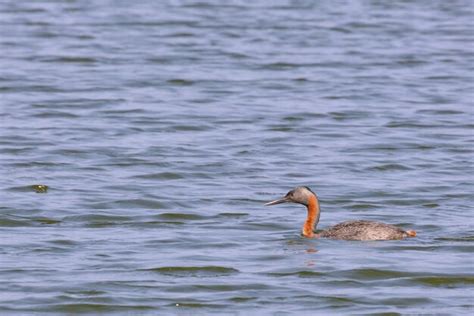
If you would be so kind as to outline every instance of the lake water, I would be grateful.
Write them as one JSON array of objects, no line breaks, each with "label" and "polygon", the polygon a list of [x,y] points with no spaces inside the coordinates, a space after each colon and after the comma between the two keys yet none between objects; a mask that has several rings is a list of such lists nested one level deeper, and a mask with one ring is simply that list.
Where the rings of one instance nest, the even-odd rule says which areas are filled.
[{"label": "lake water", "polygon": [[[473,313],[474,289],[474,196],[474,114],[473,1],[197,1],[2,1],[0,5],[0,314],[39,315],[43,313],[137,315],[194,315],[419,314],[460,315]],[[359,242],[303,239],[299,233],[307,212],[300,205],[262,206],[298,185],[309,185],[321,198],[322,214],[319,229],[350,219],[378,220],[418,231],[418,237],[401,241]],[[48,185],[47,193],[36,193],[33,185]]]}]

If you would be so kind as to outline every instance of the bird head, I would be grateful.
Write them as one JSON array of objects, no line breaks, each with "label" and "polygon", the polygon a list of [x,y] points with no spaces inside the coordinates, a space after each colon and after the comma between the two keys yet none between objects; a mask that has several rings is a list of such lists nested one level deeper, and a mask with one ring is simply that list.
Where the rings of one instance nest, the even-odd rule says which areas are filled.
[{"label": "bird head", "polygon": [[268,206],[284,203],[295,203],[302,204],[306,206],[308,205],[311,196],[315,196],[314,192],[311,191],[311,189],[305,186],[299,186],[290,191],[283,197],[273,201],[267,203],[263,205]]}]

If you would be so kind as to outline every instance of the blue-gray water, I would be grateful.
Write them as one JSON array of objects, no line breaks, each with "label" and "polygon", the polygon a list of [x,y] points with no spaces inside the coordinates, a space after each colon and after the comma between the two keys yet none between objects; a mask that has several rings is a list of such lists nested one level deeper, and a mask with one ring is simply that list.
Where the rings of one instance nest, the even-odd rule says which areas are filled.
[{"label": "blue-gray water", "polygon": [[[71,313],[218,315],[418,313],[456,315],[472,313],[474,288],[473,169],[473,1],[465,1],[259,1],[202,1],[1,1],[0,6],[0,314]],[[308,185],[320,196],[322,209],[320,229],[348,219],[378,220],[418,231],[418,237],[402,241],[358,242],[301,239],[299,233],[307,211],[297,205],[263,207],[263,203],[284,194],[296,185]],[[31,185],[49,185],[48,193],[36,193]]]}]

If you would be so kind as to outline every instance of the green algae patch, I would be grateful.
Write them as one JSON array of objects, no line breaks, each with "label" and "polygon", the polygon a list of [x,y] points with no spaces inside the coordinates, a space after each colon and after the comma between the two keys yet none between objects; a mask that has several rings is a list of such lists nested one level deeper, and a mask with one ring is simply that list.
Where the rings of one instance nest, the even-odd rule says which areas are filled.
[{"label": "green algae patch", "polygon": [[469,286],[474,284],[474,276],[431,276],[427,277],[421,277],[415,278],[415,281],[427,285],[435,287],[451,287],[458,286],[462,285]]},{"label": "green algae patch", "polygon": [[33,221],[38,223],[47,225],[60,224],[61,222],[61,220],[58,220],[50,218],[40,217],[42,218],[37,218],[33,219]]}]

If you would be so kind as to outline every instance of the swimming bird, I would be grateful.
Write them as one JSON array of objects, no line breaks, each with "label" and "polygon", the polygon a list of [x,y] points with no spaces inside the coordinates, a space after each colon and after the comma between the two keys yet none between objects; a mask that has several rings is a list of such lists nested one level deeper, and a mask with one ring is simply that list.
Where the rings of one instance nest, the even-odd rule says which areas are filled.
[{"label": "swimming bird", "polygon": [[302,229],[302,236],[309,238],[325,238],[347,240],[393,240],[402,239],[406,237],[416,237],[416,232],[412,230],[405,231],[395,226],[379,222],[360,220],[342,222],[328,229],[315,234],[315,230],[320,218],[320,208],[319,201],[316,195],[310,188],[304,186],[300,186],[288,192],[284,197],[264,204],[267,206],[283,203],[295,203],[302,204],[307,207],[307,218]]}]

